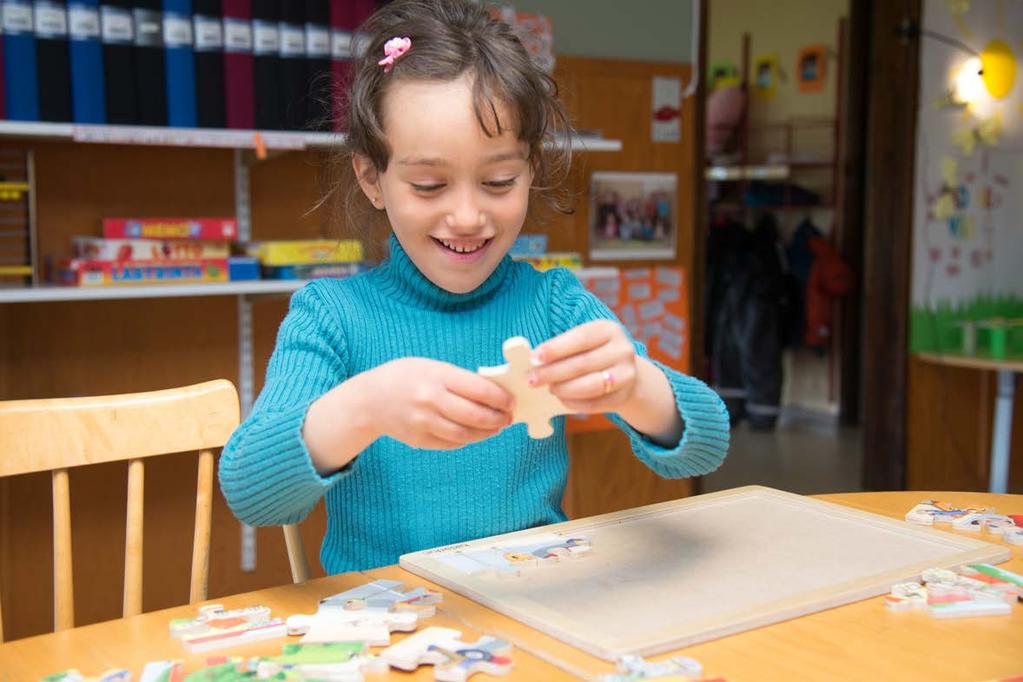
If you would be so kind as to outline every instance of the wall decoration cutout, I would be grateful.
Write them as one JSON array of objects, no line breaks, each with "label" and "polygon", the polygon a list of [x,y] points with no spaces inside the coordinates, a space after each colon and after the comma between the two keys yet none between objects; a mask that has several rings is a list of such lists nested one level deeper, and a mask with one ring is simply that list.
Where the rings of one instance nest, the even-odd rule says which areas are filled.
[{"label": "wall decoration cutout", "polygon": [[1002,40],[996,39],[989,42],[981,54],[982,72],[982,77],[985,87],[992,97],[999,99],[1005,98],[1011,90],[1015,79],[1017,68],[1017,61],[1010,46]]},{"label": "wall decoration cutout", "polygon": [[818,92],[824,89],[826,81],[826,70],[827,48],[823,45],[814,45],[801,48],[798,55],[796,67],[798,84],[800,92]]},{"label": "wall decoration cutout", "polygon": [[723,87],[727,87],[740,84],[739,72],[734,62],[727,60],[722,60],[711,64],[709,69],[708,80],[711,91]]},{"label": "wall decoration cutout", "polygon": [[755,61],[754,76],[754,93],[759,97],[765,99],[773,99],[776,93],[779,77],[778,58],[776,54],[769,54],[758,57]]}]

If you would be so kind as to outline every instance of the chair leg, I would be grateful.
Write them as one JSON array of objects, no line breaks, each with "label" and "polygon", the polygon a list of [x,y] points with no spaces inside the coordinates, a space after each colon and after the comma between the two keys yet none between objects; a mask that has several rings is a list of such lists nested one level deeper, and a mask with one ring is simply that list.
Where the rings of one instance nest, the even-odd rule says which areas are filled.
[{"label": "chair leg", "polygon": [[305,582],[309,579],[309,569],[304,550],[304,544],[300,534],[298,525],[286,525],[282,527],[285,539],[290,566],[294,583],[297,584]]}]

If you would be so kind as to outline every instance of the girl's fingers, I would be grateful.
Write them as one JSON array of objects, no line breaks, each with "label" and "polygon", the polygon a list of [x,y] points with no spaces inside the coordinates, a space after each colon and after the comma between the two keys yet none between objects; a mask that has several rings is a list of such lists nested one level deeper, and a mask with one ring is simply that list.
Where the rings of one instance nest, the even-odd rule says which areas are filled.
[{"label": "girl's fingers", "polygon": [[617,323],[607,320],[597,320],[580,325],[562,334],[539,345],[534,351],[533,356],[540,362],[546,364],[596,348],[606,343],[619,328]]},{"label": "girl's fingers", "polygon": [[428,433],[441,441],[450,443],[450,448],[460,447],[465,444],[482,440],[495,434],[497,430],[484,430],[462,425],[442,415],[436,415],[429,426]]},{"label": "girl's fingers", "polygon": [[555,384],[581,378],[590,373],[598,372],[615,364],[615,350],[606,344],[596,348],[580,353],[531,369],[528,376],[531,385],[535,386]]},{"label": "girl's fingers", "polygon": [[550,384],[550,392],[563,401],[570,408],[574,407],[571,403],[575,401],[602,401],[609,400],[613,402],[617,400],[615,393],[631,385],[635,379],[635,369],[629,365],[618,364],[610,368],[587,373],[567,381]]},{"label": "girl's fingers", "polygon": [[[500,411],[461,396],[451,392],[447,392],[441,396],[436,406],[438,413],[451,422],[467,429],[474,434],[477,433],[486,434],[480,437],[486,437],[508,425],[511,415],[510,411]],[[475,441],[481,438],[470,438]]]},{"label": "girl's fingers", "polygon": [[452,371],[444,376],[444,384],[448,391],[467,400],[490,409],[499,413],[510,413],[513,408],[514,397],[504,388],[474,372],[458,368],[452,368]]}]

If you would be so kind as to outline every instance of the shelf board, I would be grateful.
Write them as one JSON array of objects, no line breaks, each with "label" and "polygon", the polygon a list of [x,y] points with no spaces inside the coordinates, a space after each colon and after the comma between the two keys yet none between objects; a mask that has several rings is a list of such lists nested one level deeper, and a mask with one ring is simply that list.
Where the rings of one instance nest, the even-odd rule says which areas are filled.
[{"label": "shelf board", "polygon": [[[343,133],[325,132],[232,130],[221,129],[138,126],[93,125],[13,121],[0,121],[0,137],[76,141],[74,142],[161,146],[248,149],[256,149],[258,133],[267,150],[297,150],[320,147],[337,147],[346,139]],[[583,151],[619,151],[622,147],[621,141],[588,136],[578,136],[573,139],[573,148]]]},{"label": "shelf board", "polygon": [[307,280],[253,280],[221,283],[195,284],[141,285],[90,287],[47,285],[33,287],[0,287],[0,303],[20,303],[154,298],[232,295],[284,294],[293,292],[306,284]]},{"label": "shelf board", "polygon": [[[290,294],[307,284],[309,280],[253,280],[222,283],[195,284],[133,285],[85,287],[50,285],[43,285],[32,287],[0,286],[0,303],[33,303],[96,300],[107,300],[238,295],[261,295]],[[612,276],[617,274],[617,268],[607,267],[593,267],[573,271],[580,279]]]},{"label": "shelf board", "polygon": [[829,203],[821,204],[789,205],[768,205],[756,206],[732,202],[710,203],[709,208],[713,209],[736,210],[780,211],[778,212],[821,210],[834,210],[835,206]]},{"label": "shelf board", "polygon": [[763,165],[728,166],[708,166],[705,171],[705,179],[716,181],[764,180],[777,180],[789,178],[791,168],[786,164],[765,164]]}]

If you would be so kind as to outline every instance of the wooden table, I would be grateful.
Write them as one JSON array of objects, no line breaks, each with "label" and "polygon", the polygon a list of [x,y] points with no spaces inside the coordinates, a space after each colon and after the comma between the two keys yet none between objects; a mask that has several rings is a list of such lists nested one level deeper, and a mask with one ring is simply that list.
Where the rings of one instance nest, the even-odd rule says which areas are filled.
[{"label": "wooden table", "polygon": [[[1014,605],[1011,616],[936,621],[923,613],[890,613],[878,597],[690,647],[677,652],[700,660],[708,677],[721,676],[732,682],[744,680],[995,680],[1023,673],[1023,604]],[[147,661],[168,658],[184,658],[189,671],[200,668],[205,655],[189,656],[166,634],[169,619],[189,616],[195,609],[185,606],[11,642],[0,646],[0,682],[38,679],[42,675],[73,667],[88,675],[114,667],[128,667],[137,675]],[[611,665],[443,589],[444,599],[430,624],[461,629],[469,640],[484,632],[513,641],[515,666],[508,679],[533,681],[587,679],[614,669]],[[347,574],[217,599],[230,608],[262,603],[280,615],[313,612],[318,599],[373,579],[388,578],[405,581],[407,585],[432,585],[394,566],[360,573]],[[897,492],[823,495],[819,498],[900,519],[917,502],[928,499],[993,506],[1002,513],[1023,513],[1023,496],[983,493]],[[226,650],[236,656],[266,655],[279,652],[281,640],[271,640]],[[414,673],[367,676],[367,680],[432,680],[432,667],[427,666]],[[1012,559],[1002,567],[1023,574],[1023,547],[1012,547]]]},{"label": "wooden table", "polygon": [[1008,491],[1008,483],[1010,464],[1010,447],[1016,374],[1023,375],[1023,359],[998,359],[946,353],[920,353],[916,355],[923,361],[948,366],[997,372],[997,387],[995,413],[993,418],[989,481],[989,492],[1004,493]]}]

